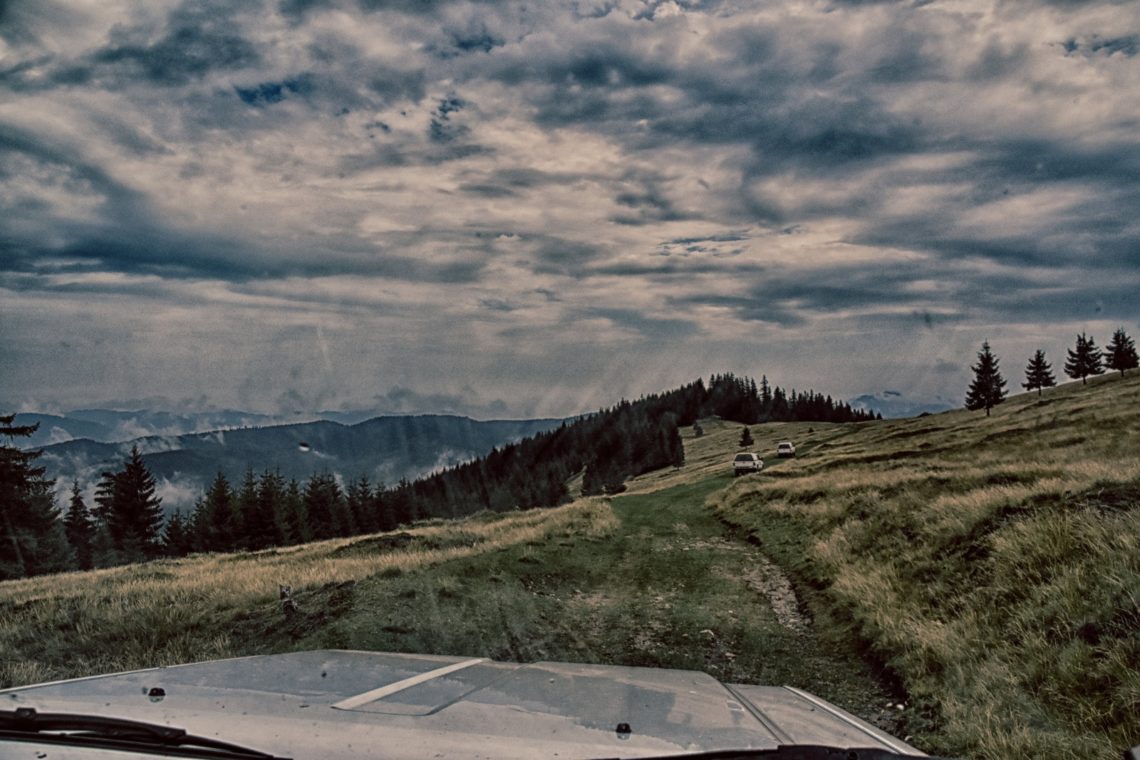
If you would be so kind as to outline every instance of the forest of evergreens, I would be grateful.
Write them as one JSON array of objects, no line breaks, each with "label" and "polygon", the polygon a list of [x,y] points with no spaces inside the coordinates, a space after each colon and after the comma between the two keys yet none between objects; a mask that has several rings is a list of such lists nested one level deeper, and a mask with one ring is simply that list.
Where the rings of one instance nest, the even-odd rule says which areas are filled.
[{"label": "forest of evergreens", "polygon": [[560,427],[495,449],[481,458],[417,479],[386,486],[361,476],[345,484],[330,472],[316,472],[303,483],[270,471],[257,474],[248,469],[242,483],[232,484],[220,472],[189,514],[175,513],[164,521],[154,480],[136,448],[119,471],[104,472],[97,488],[94,507],[89,509],[76,482],[65,514],[55,503],[54,484],[35,463],[37,452],[20,451],[13,443],[33,430],[12,426],[13,417],[0,417],[0,434],[8,437],[10,445],[0,446],[0,579],[72,569],[85,569],[202,551],[255,550],[387,530],[428,518],[456,518],[479,512],[556,506],[573,498],[568,484],[581,474],[581,493],[587,495],[620,492],[626,479],[650,471],[683,463],[684,451],[678,429],[710,415],[745,424],[792,420],[842,422],[870,420],[875,416],[814,392],[796,393],[747,378],[724,374],[592,413],[564,422]]}]

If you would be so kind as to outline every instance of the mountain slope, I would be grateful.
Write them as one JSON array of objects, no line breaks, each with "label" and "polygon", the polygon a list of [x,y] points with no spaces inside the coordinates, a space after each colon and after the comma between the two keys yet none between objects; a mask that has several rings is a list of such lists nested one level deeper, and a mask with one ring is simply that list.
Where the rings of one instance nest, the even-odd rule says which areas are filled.
[{"label": "mountain slope", "polygon": [[494,448],[557,426],[562,420],[480,421],[445,414],[375,418],[350,426],[324,421],[173,436],[156,436],[120,443],[102,443],[80,439],[45,447],[40,461],[61,488],[78,479],[82,487],[92,487],[103,471],[120,467],[132,445],[137,445],[166,498],[165,508],[185,507],[220,470],[233,484],[241,481],[248,466],[257,474],[265,470],[279,471],[283,477],[303,480],[315,473],[329,471],[349,480],[365,475],[372,481],[393,484],[403,478],[411,478],[485,454]]},{"label": "mountain slope", "polygon": [[886,390],[875,393],[864,394],[848,400],[853,408],[876,413],[887,419],[910,417],[947,411],[956,408],[960,402],[952,402],[940,397],[930,400],[917,400],[909,398],[895,390]]},{"label": "mountain slope", "polygon": [[[16,655],[0,662],[0,685],[264,651],[331,646],[681,666],[802,686],[845,705],[852,676],[827,664],[807,669],[798,631],[771,632],[762,557],[715,531],[704,504],[790,574],[812,615],[808,620],[824,651],[858,645],[908,692],[891,700],[898,733],[930,753],[995,760],[1015,757],[1114,758],[1137,740],[1135,717],[1140,701],[1140,396],[1140,374],[1012,397],[989,416],[961,410],[919,418],[844,425],[805,422],[752,425],[756,450],[768,461],[763,473],[735,479],[729,473],[742,425],[718,420],[703,420],[704,436],[684,429],[685,463],[635,478],[621,497],[580,501],[565,507],[420,524],[399,532],[341,539],[257,553],[205,555],[79,574],[40,577],[0,583],[0,648]],[[280,583],[292,583],[302,615],[284,619],[277,591]],[[775,460],[773,446],[786,438],[798,444],[795,460]],[[725,599],[745,582],[754,595]]]},{"label": "mountain slope", "polygon": [[1140,709],[1140,421],[1140,374],[1110,376],[1006,400],[991,415],[961,410],[919,418],[850,427],[843,435],[820,429],[803,437],[800,457],[763,477],[734,484],[712,500],[721,518],[746,531],[811,593],[818,618],[841,638],[857,640],[907,687],[912,704],[909,732],[930,735],[936,753],[995,759],[1012,757],[1109,758],[1140,740],[1135,719]]},{"label": "mountain slope", "polygon": [[150,436],[173,436],[205,431],[272,424],[279,421],[269,416],[241,411],[226,410],[186,413],[140,410],[78,409],[59,414],[31,413],[18,413],[15,417],[15,425],[39,425],[39,429],[30,437],[19,442],[21,449],[38,448],[75,439],[86,439],[108,443],[128,441]]}]

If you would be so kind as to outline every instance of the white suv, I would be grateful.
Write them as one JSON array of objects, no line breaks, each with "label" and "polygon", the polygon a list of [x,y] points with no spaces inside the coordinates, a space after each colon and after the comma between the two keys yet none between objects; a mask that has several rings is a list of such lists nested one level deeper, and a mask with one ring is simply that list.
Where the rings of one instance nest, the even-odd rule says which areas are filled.
[{"label": "white suv", "polygon": [[779,442],[777,446],[777,456],[782,458],[785,457],[796,457],[796,450],[794,444],[789,441]]},{"label": "white suv", "polygon": [[733,468],[734,476],[745,474],[752,472],[759,472],[763,467],[763,461],[756,453],[741,453],[736,455],[733,464]]}]

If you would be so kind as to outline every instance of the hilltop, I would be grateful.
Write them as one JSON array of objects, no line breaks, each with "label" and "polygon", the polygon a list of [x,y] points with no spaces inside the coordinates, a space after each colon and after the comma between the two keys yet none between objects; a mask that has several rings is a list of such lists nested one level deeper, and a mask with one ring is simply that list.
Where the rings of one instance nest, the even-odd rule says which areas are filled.
[{"label": "hilltop", "polygon": [[[768,461],[764,473],[733,479],[728,468],[743,426],[722,420],[702,419],[703,436],[683,427],[684,463],[634,477],[620,496],[585,498],[562,507],[423,522],[403,530],[250,553],[197,555],[126,567],[0,582],[1,685],[232,655],[332,647],[697,668],[731,681],[795,684],[819,694],[932,752],[973,757],[1115,757],[1130,743],[1140,694],[1140,546],[1140,377],[1107,377],[1007,400],[989,416],[960,410],[909,419],[853,423],[793,422],[751,425],[754,447]],[[290,584],[300,612],[285,616],[277,585]],[[776,441],[795,440],[797,459],[775,460]]]}]

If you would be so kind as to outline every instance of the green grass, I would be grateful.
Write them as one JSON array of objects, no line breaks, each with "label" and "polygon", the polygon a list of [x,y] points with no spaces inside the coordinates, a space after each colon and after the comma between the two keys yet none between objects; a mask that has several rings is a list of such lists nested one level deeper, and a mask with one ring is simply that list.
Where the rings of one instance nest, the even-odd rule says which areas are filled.
[{"label": "green grass", "polygon": [[[742,426],[708,419],[701,439],[685,429],[686,465],[638,477],[624,495],[553,509],[418,525],[402,537],[366,536],[252,554],[208,556],[0,583],[0,686],[217,657],[329,647],[484,656],[514,661],[556,660],[699,669],[728,681],[797,685],[825,697],[932,753],[972,757],[1114,758],[1140,739],[1140,430],[1140,377],[1109,377],[1008,400],[991,415],[961,411],[912,419],[847,425],[792,423],[753,426],[754,447],[768,462],[763,473],[735,479],[729,473]],[[789,626],[769,602],[765,559],[747,538],[791,575],[814,621],[808,630]],[[286,619],[277,596],[277,584],[291,584],[300,612]],[[796,459],[776,460],[775,443],[786,438],[797,442]],[[906,710],[883,709],[906,698]]]},{"label": "green grass", "polygon": [[[519,661],[555,660],[703,670],[727,682],[791,684],[806,688],[894,731],[898,717],[884,706],[892,700],[852,649],[822,644],[808,632],[787,629],[756,585],[758,555],[752,546],[726,537],[724,524],[704,506],[709,496],[733,482],[718,454],[719,466],[704,472],[698,462],[688,480],[672,470],[655,491],[639,481],[629,493],[609,501],[589,500],[565,508],[417,527],[401,539],[379,536],[319,543],[289,551],[203,557],[0,585],[0,604],[8,605],[0,637],[7,660],[4,685],[214,657],[330,648],[451,654]],[[287,619],[276,596],[276,583],[291,583],[299,611]]]},{"label": "green grass", "polygon": [[1070,758],[1118,757],[1124,748],[1140,741],[1140,447],[1140,378],[1113,377],[1085,386],[1067,385],[1043,396],[1020,396],[996,408],[991,418],[965,411],[863,426],[765,479],[734,485],[711,499],[720,517],[749,532],[808,589],[821,624],[836,636],[861,642],[868,656],[888,668],[904,684],[916,709],[908,712],[907,731],[936,752],[982,758],[1033,757]]},{"label": "green grass", "polygon": [[286,627],[273,611],[250,621],[240,635],[266,652],[323,647],[440,653],[520,661],[555,660],[704,670],[726,681],[802,685],[877,720],[889,698],[851,649],[823,647],[812,637],[790,631],[777,621],[765,598],[746,582],[756,556],[752,547],[725,539],[723,524],[703,506],[707,497],[732,481],[723,474],[657,491],[617,497],[611,501],[619,525],[606,537],[567,536],[550,541],[527,542],[393,578],[373,577],[339,590],[317,589],[298,599],[307,616]]}]

